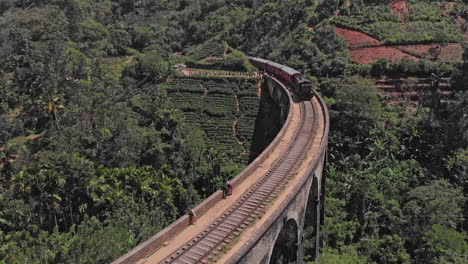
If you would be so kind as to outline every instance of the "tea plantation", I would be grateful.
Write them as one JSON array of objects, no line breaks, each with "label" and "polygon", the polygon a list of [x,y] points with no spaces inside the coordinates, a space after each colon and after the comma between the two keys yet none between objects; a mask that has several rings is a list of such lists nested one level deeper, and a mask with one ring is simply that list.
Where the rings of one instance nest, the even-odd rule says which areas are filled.
[{"label": "tea plantation", "polygon": [[257,113],[259,112],[260,99],[258,96],[258,91],[261,80],[260,78],[243,78],[195,77],[185,77],[179,76],[169,82],[167,90],[169,99],[174,107],[183,111],[188,124],[201,129],[206,133],[206,141],[208,145],[224,154],[226,158],[233,162],[247,164],[249,158]]}]

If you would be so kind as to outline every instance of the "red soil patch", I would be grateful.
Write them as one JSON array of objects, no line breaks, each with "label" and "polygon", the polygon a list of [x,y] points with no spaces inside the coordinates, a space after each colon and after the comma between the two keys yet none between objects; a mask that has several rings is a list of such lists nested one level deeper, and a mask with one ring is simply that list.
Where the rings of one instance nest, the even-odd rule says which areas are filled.
[{"label": "red soil patch", "polygon": [[338,36],[346,40],[350,49],[350,55],[354,61],[363,64],[372,63],[382,58],[386,58],[390,60],[394,60],[407,57],[418,61],[418,58],[412,55],[406,53],[394,47],[380,46],[381,44],[379,40],[373,38],[368,35],[361,32],[340,28],[335,27],[335,32]]},{"label": "red soil patch", "polygon": [[[391,99],[393,100],[402,99],[411,100],[415,101],[419,100],[421,93],[417,91],[411,91],[407,92],[385,92],[382,94],[387,95],[388,95],[392,97]],[[453,91],[442,91],[441,94],[445,96],[449,96],[453,94]]]},{"label": "red soil patch", "polygon": [[460,16],[458,16],[455,24],[456,26],[462,34],[464,36],[464,40],[467,41],[468,41],[468,25],[465,20],[465,19]]},{"label": "red soil patch", "polygon": [[335,33],[340,37],[344,39],[348,42],[348,44],[351,49],[356,48],[373,46],[377,46],[380,45],[380,41],[365,34],[360,32],[341,28],[336,27],[335,29]]},{"label": "red soil patch", "polygon": [[21,114],[22,110],[23,109],[18,107],[14,109],[12,109],[14,110],[9,113],[8,114],[8,118],[11,120],[16,118]]},{"label": "red soil patch", "polygon": [[454,8],[456,4],[456,2],[443,2],[445,3],[440,3],[439,6],[443,14],[448,15]]},{"label": "red soil patch", "polygon": [[463,51],[462,45],[458,43],[440,44],[407,45],[393,46],[379,46],[381,45],[380,41],[361,32],[335,27],[335,33],[340,37],[346,40],[350,49],[350,55],[354,61],[363,64],[372,63],[382,58],[385,58],[391,61],[403,58],[408,58],[417,61],[421,58],[425,57],[439,61],[460,61],[462,57]]},{"label": "red soil patch", "polygon": [[381,47],[371,47],[355,49],[350,51],[350,55],[353,59],[355,61],[362,64],[366,64],[375,62],[382,58],[386,58],[393,61],[398,59],[407,58],[417,61],[419,60],[417,57],[407,54],[396,48],[387,46],[383,46]]},{"label": "red soil patch", "polygon": [[394,14],[402,20],[404,20],[406,17],[408,13],[408,9],[409,10],[407,1],[396,1],[391,3],[391,9]]},{"label": "red soil patch", "polygon": [[442,47],[438,59],[444,61],[460,61],[462,60],[463,52],[463,48],[461,44],[457,43],[453,43],[449,44],[446,44],[448,45]]},{"label": "red soil patch", "polygon": [[463,49],[461,44],[457,43],[451,43],[449,44],[438,44],[418,45],[414,45],[398,46],[397,48],[405,52],[409,53],[418,57],[422,57],[426,56],[429,58],[435,59],[439,61],[461,61],[463,53]]},{"label": "red soil patch", "polygon": [[418,57],[421,57],[431,55],[428,53],[439,53],[440,48],[438,45],[432,44],[434,45],[407,45],[397,46],[395,47],[403,51],[411,54]]}]

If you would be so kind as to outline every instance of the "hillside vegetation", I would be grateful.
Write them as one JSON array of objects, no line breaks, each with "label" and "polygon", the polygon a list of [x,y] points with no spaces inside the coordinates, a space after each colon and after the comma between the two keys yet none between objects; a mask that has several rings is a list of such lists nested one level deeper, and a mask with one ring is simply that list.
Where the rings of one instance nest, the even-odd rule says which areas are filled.
[{"label": "hillside vegetation", "polygon": [[259,111],[260,99],[258,96],[259,83],[259,79],[248,80],[244,79],[239,80],[213,79],[178,78],[173,80],[169,84],[168,93],[169,100],[173,103],[173,107],[182,110],[186,118],[186,123],[202,129],[206,136],[206,141],[207,145],[216,149],[228,159],[244,165],[249,161],[252,141],[255,125],[256,118]]},{"label": "hillside vegetation", "polygon": [[391,5],[388,1],[383,1],[381,4],[368,6],[350,8],[345,10],[348,15],[338,16],[333,19],[333,22],[344,27],[357,30],[368,34],[380,40],[385,44],[411,44],[459,42],[463,40],[462,35],[458,30],[448,15],[443,14],[438,2],[424,2],[408,3],[404,1],[395,1],[398,3],[402,3],[398,9],[396,4]]},{"label": "hillside vegetation", "polygon": [[[468,263],[467,169],[468,163],[468,50],[465,45],[468,14],[467,1],[456,1],[451,9],[434,1],[409,1],[396,8],[387,0],[258,0],[254,1],[240,0],[140,0],[5,0],[0,2],[0,263],[109,263],[175,220],[244,167],[246,159],[232,157],[249,149],[253,118],[257,107],[256,78],[187,78],[174,71],[174,65],[183,64],[195,68],[244,72],[252,71],[243,54],[270,59],[297,69],[313,80],[314,86],[325,98],[330,108],[331,128],[326,172],[327,182],[325,242],[320,263]],[[422,56],[420,60],[377,60],[363,65],[352,60],[349,43],[336,34],[336,26],[368,34],[386,45],[453,43],[463,47],[463,58],[444,61]],[[397,75],[434,79],[418,106],[386,104],[374,86],[374,79]],[[306,261],[313,259],[314,238],[307,231],[304,239]],[[452,92],[448,98],[442,97],[438,83],[446,79]],[[220,131],[229,131],[229,136],[237,119],[238,137],[223,137]],[[236,95],[241,103],[238,110]]]}]

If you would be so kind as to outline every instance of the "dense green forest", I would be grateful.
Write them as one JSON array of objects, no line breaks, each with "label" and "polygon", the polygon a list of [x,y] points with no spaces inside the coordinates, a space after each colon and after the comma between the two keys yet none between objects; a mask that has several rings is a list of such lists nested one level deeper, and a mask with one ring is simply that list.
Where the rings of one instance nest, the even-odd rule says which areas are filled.
[{"label": "dense green forest", "polygon": [[[468,1],[457,1],[453,10],[447,15],[439,11],[437,1],[411,0],[412,8],[404,27],[388,8],[389,1],[379,0],[253,0],[140,0],[0,0],[0,263],[108,263],[131,249],[170,223],[243,168],[245,160],[235,164],[210,142],[203,131],[195,129],[181,109],[174,106],[170,99],[176,75],[173,64],[184,63],[206,68],[197,56],[205,43],[223,43],[233,51],[226,64],[232,70],[251,70],[240,58],[240,52],[277,61],[297,69],[313,80],[315,88],[325,97],[331,113],[331,131],[326,171],[327,183],[325,244],[320,263],[468,263],[468,209],[466,200],[468,172],[468,47],[460,62],[385,60],[363,65],[352,62],[346,42],[335,34],[333,27],[337,25],[364,32],[389,45],[463,42],[463,34],[453,26],[458,19],[468,24]],[[427,92],[417,107],[410,104],[389,105],[385,103],[374,86],[375,78],[396,73],[430,78],[431,74],[449,79],[452,92],[449,98],[441,99],[438,88]],[[305,237],[306,246],[312,248],[311,238]],[[313,252],[306,248],[306,256]]]}]

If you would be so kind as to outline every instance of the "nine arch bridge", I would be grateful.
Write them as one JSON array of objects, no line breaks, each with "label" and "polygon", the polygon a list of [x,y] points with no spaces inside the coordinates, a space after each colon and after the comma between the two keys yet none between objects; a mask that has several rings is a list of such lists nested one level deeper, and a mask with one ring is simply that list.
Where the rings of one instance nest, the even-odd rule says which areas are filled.
[{"label": "nine arch bridge", "polygon": [[323,213],[325,189],[323,173],[329,129],[329,119],[327,107],[319,95],[314,92],[312,98],[306,101],[296,100],[284,83],[271,76],[265,75],[263,91],[279,107],[282,128],[270,145],[243,171],[232,180],[235,190],[234,194],[223,200],[221,191],[216,192],[193,209],[199,217],[196,225],[189,225],[189,218],[186,214],[175,222],[112,263],[213,263],[288,263],[293,262],[302,263],[303,255],[303,236],[306,230],[312,230],[315,257],[317,258],[322,239],[320,229],[324,218]]}]

